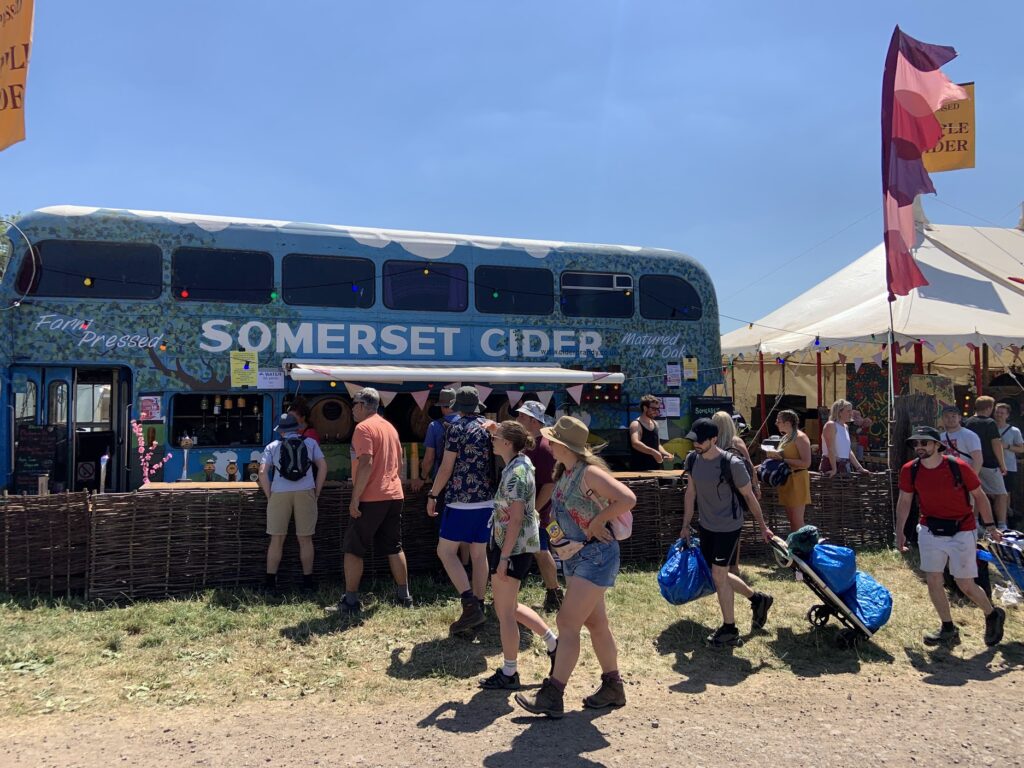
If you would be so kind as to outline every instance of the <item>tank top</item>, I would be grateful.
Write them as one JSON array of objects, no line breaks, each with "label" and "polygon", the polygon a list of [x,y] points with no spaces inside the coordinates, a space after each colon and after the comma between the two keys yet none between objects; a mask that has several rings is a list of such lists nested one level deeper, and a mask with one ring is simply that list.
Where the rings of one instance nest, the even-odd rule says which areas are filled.
[{"label": "tank top", "polygon": [[[649,455],[636,450],[631,447],[631,469],[638,471],[645,471],[659,469],[662,467],[662,462]],[[637,420],[641,430],[640,439],[641,443],[655,450],[659,450],[660,442],[657,426],[652,429],[647,429],[641,420]]]},{"label": "tank top", "polygon": [[555,485],[551,500],[551,514],[568,539],[579,542],[585,542],[589,539],[586,530],[592,520],[602,512],[603,508],[595,498],[586,496],[582,489],[582,479],[587,466],[583,461],[577,461],[573,468],[564,472]]},{"label": "tank top", "polygon": [[[851,446],[851,440],[848,428],[844,424],[829,421],[835,426],[835,441],[837,453],[836,459],[849,459]],[[828,444],[827,440],[822,439],[821,451],[822,457],[829,457]]]}]

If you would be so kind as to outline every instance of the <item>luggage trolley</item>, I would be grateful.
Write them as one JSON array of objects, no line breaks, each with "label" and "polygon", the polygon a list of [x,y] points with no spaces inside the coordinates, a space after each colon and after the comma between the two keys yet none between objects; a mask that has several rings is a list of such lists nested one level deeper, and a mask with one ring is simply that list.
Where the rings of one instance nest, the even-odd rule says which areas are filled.
[{"label": "luggage trolley", "polygon": [[774,535],[769,544],[776,561],[782,568],[791,568],[803,575],[803,583],[824,603],[811,606],[806,616],[809,623],[816,628],[824,627],[834,615],[844,627],[839,633],[837,644],[843,648],[850,648],[859,641],[870,639],[873,634],[844,602],[833,592],[810,566],[801,558],[790,553],[786,541]]}]

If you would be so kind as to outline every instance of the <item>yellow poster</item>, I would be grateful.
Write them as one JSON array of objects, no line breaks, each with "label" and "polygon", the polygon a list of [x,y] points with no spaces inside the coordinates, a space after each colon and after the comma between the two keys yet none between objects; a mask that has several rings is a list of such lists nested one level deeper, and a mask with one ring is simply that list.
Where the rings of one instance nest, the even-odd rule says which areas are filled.
[{"label": "yellow poster", "polygon": [[959,84],[967,91],[968,99],[946,103],[935,115],[942,125],[943,135],[937,146],[924,154],[923,159],[926,170],[931,173],[952,170],[974,168],[976,139],[975,126],[975,102],[974,83]]},{"label": "yellow poster", "polygon": [[25,139],[24,107],[26,82],[32,39],[34,0],[1,0],[0,5],[0,150]]},{"label": "yellow poster", "polygon": [[253,351],[230,351],[230,379],[232,388],[243,387],[256,387],[258,382],[258,354]]}]

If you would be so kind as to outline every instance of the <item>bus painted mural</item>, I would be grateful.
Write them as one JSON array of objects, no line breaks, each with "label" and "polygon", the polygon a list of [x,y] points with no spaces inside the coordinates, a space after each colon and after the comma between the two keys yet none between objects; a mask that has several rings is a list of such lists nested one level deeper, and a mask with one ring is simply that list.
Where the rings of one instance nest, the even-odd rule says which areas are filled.
[{"label": "bus painted mural", "polygon": [[[408,444],[420,440],[431,415],[431,399],[421,409],[414,395],[454,382],[444,371],[462,371],[461,382],[491,388],[484,410],[506,416],[509,400],[550,397],[549,412],[568,411],[587,421],[613,457],[622,453],[639,396],[649,392],[680,397],[683,409],[670,424],[670,441],[688,424],[686,402],[721,380],[717,304],[711,280],[699,262],[666,250],[384,230],[154,212],[56,207],[30,213],[5,232],[11,245],[2,278],[3,333],[0,355],[4,373],[1,462],[5,486],[25,492],[44,471],[52,489],[97,488],[104,455],[107,490],[128,490],[140,482],[133,420],[142,421],[145,443],[155,440],[173,454],[163,469],[163,479],[225,477],[248,478],[247,465],[271,438],[274,418],[297,393],[309,401],[335,477],[345,477],[352,421],[346,384],[377,385],[391,400],[384,412]],[[257,386],[231,386],[231,352],[255,352]],[[666,365],[685,361],[697,376],[667,389]],[[576,371],[594,372],[577,404],[565,388],[580,379]],[[192,438],[188,467],[183,467],[182,437]],[[350,373],[345,380],[331,378],[338,365]]]}]

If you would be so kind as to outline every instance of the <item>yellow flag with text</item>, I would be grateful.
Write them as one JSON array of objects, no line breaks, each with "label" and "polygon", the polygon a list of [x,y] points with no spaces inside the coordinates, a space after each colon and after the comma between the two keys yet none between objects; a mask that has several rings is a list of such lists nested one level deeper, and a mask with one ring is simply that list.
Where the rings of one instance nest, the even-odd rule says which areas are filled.
[{"label": "yellow flag with text", "polygon": [[976,143],[975,122],[975,94],[974,83],[959,84],[967,91],[968,99],[948,102],[935,113],[943,128],[943,134],[937,146],[923,154],[923,160],[926,170],[930,173],[975,167],[975,147]]},{"label": "yellow flag with text", "polygon": [[24,115],[26,82],[32,38],[34,0],[0,0],[0,150],[25,139]]}]

